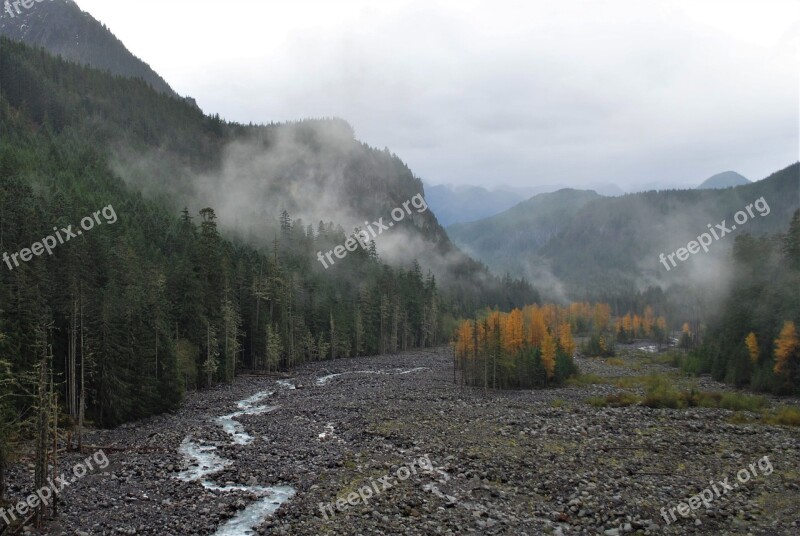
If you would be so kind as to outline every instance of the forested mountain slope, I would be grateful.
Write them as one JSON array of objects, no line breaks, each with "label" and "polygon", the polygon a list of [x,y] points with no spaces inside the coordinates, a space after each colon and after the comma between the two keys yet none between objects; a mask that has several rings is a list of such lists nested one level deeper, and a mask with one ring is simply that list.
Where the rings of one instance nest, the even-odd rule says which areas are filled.
[{"label": "forested mountain slope", "polygon": [[[540,195],[501,214],[476,222],[451,226],[447,229],[456,243],[499,273],[511,272],[539,282],[554,281],[563,287],[566,295],[574,299],[604,301],[631,294],[648,287],[725,279],[728,256],[733,245],[732,237],[744,232],[756,235],[779,232],[786,228],[794,210],[800,207],[800,165],[794,164],[763,180],[734,188],[652,191],[607,198],[584,192],[564,190],[555,194]],[[710,243],[707,253],[702,250],[685,261],[665,267],[659,255],[673,253],[723,221],[731,232]],[[746,213],[746,222],[735,228],[734,216],[749,205],[754,217]],[[751,206],[763,197],[763,213]]]},{"label": "forested mountain slope", "polygon": [[[787,227],[794,211],[800,206],[800,165],[794,164],[762,180],[751,184],[720,190],[676,190],[638,193],[616,198],[600,199],[587,204],[571,221],[567,227],[539,251],[569,290],[578,295],[620,292],[650,284],[665,285],[694,281],[710,281],[724,279],[734,236],[745,232],[755,235],[781,232]],[[667,270],[658,257],[663,253],[667,255],[685,247],[699,236],[724,221],[730,233],[720,231],[720,239],[711,241],[708,253],[702,250]],[[761,213],[751,207],[754,215],[737,227],[734,221],[735,214],[761,198],[768,209]]]},{"label": "forested mountain slope", "polygon": [[532,278],[537,276],[531,265],[537,251],[559,232],[566,227],[574,215],[590,201],[601,197],[593,191],[563,189],[556,192],[541,194],[521,203],[498,215],[475,222],[450,225],[447,230],[454,242],[468,253],[482,260],[495,272],[519,274]]},{"label": "forested mountain slope", "polygon": [[[240,368],[275,369],[306,361],[385,352],[442,342],[454,317],[484,305],[509,306],[538,298],[532,289],[521,283],[491,277],[481,266],[456,251],[430,211],[415,211],[386,235],[405,239],[409,256],[392,260],[392,242],[354,251],[327,270],[317,261],[317,253],[344,243],[349,233],[338,225],[338,217],[350,214],[357,223],[378,218],[419,192],[422,184],[397,157],[356,142],[344,121],[313,121],[262,127],[229,124],[201,114],[194,106],[156,92],[142,81],[122,78],[66,62],[4,39],[0,43],[0,253],[14,254],[33,248],[32,258],[0,264],[0,363],[14,380],[0,384],[4,413],[11,421],[29,405],[33,364],[51,367],[69,414],[78,419],[81,396],[85,398],[87,418],[102,424],[114,424],[175,407],[184,390],[230,380]],[[98,217],[96,226],[42,254],[33,245],[100,212],[114,214],[113,222]],[[341,203],[341,209],[307,226],[289,213],[327,209]],[[448,273],[444,292],[428,267]],[[225,197],[240,185],[246,199]],[[256,161],[238,158],[240,150]],[[3,435],[15,433],[3,424]]]},{"label": "forested mountain slope", "polygon": [[800,209],[795,212],[789,226],[780,233],[766,237],[757,237],[744,233],[735,239],[731,262],[733,275],[730,287],[719,309],[711,318],[701,345],[683,358],[682,367],[692,373],[711,373],[715,378],[741,386],[783,394],[800,394],[800,344],[797,337],[797,328],[800,324]]}]

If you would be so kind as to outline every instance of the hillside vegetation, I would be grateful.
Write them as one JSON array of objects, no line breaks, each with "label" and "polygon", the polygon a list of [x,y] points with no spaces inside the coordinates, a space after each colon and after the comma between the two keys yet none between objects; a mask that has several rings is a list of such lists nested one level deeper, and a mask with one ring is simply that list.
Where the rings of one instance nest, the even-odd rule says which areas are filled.
[{"label": "hillside vegetation", "polygon": [[[508,307],[539,299],[535,291],[524,282],[496,278],[454,248],[430,211],[414,214],[392,231],[410,242],[403,258],[388,260],[389,246],[358,248],[328,271],[319,264],[316,254],[344,243],[353,232],[330,220],[352,213],[354,218],[377,218],[421,191],[421,183],[396,156],[355,141],[351,127],[339,119],[261,126],[231,124],[202,114],[195,106],[152,90],[144,81],[122,78],[57,59],[23,45],[0,38],[0,252],[12,256],[62,229],[104,209],[116,217],[20,265],[0,263],[0,443],[5,457],[9,443],[29,437],[33,407],[47,416],[56,398],[70,423],[85,420],[107,427],[178,407],[185,391],[229,381],[242,370],[275,370],[310,361],[383,353],[446,342],[455,317],[482,305]],[[228,205],[215,209],[226,200],[208,192],[226,194],[237,174],[224,173],[239,142],[266,159],[283,157],[280,165],[237,175],[242,183],[264,188],[252,194],[268,199],[299,191],[312,200],[325,190],[343,207],[324,221],[300,220],[288,194],[281,209],[263,203],[252,226]],[[153,170],[135,158],[152,154]],[[334,159],[339,163],[335,175],[322,167]],[[41,381],[42,371],[53,374],[53,386]]]}]

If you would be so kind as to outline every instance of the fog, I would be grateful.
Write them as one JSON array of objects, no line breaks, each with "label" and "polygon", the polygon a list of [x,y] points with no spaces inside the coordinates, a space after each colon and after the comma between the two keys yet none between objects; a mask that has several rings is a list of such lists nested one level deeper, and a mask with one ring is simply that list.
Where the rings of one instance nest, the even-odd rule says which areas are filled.
[{"label": "fog", "polygon": [[[182,2],[79,0],[79,4],[106,24],[181,93],[196,97],[204,111],[244,123],[328,116],[345,117],[355,128],[360,140],[398,153],[426,183],[529,186],[554,183],[578,188],[597,181],[614,183],[629,191],[644,183],[698,183],[714,173],[730,169],[756,180],[796,160],[798,143],[798,104],[797,3],[789,1],[744,2],[708,0],[643,2],[636,0],[544,2],[488,1],[304,1],[290,3],[243,0],[232,4],[204,1]],[[183,20],[177,42],[174,23]]]}]

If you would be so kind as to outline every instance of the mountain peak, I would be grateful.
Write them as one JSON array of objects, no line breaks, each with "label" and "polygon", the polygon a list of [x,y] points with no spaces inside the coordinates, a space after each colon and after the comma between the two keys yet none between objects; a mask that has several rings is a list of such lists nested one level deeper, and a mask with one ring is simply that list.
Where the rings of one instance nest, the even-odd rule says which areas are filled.
[{"label": "mountain peak", "polygon": [[73,0],[52,0],[44,2],[35,1],[27,9],[22,2],[15,4],[0,0],[0,35],[31,46],[44,48],[47,52],[73,62],[129,78],[140,78],[158,92],[176,97],[177,93],[148,65],[134,55],[102,24],[80,8]]},{"label": "mountain peak", "polygon": [[725,188],[743,185],[752,183],[749,179],[734,171],[726,171],[709,177],[695,189],[716,189]]}]

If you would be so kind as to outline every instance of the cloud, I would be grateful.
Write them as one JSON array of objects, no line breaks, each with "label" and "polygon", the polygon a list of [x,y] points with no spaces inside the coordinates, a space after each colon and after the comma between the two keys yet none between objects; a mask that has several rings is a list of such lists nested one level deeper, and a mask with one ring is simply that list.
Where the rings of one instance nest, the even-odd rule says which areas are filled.
[{"label": "cloud", "polygon": [[[796,160],[798,142],[798,54],[788,30],[786,2],[755,3],[714,1],[642,2],[638,0],[573,0],[561,2],[499,0],[348,2],[303,1],[293,4],[242,0],[222,5],[201,0],[178,9],[165,4],[156,23],[169,35],[147,34],[146,39],[161,41],[152,63],[176,87],[192,94],[206,111],[245,123],[329,116],[343,117],[353,124],[360,139],[374,146],[388,146],[428,183],[464,183],[529,185],[559,183],[575,186],[598,181],[614,182],[624,187],[655,181],[698,183],[718,171],[733,169],[756,180]],[[166,45],[178,32],[181,47]],[[129,38],[143,39],[140,27]],[[191,21],[176,28],[174,18]],[[111,7],[98,7],[111,17]]]}]

